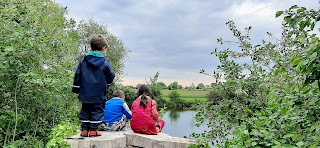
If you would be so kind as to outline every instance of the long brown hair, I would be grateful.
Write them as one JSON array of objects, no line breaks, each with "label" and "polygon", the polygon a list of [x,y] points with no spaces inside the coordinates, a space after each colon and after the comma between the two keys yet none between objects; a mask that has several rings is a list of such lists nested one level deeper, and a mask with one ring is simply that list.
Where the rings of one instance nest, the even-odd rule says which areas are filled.
[{"label": "long brown hair", "polygon": [[150,89],[147,85],[143,84],[139,86],[138,92],[138,96],[141,96],[140,106],[143,106],[145,109],[147,106],[147,99],[148,101],[147,97],[148,98],[147,96],[151,96],[151,94],[152,94]]}]

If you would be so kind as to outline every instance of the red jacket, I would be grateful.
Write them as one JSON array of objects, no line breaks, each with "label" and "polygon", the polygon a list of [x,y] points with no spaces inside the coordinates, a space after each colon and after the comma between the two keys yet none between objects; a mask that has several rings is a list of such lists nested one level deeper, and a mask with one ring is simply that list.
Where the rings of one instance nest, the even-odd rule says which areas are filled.
[{"label": "red jacket", "polygon": [[155,100],[153,100],[149,97],[148,96],[147,107],[145,108],[142,106],[140,106],[141,96],[133,102],[132,107],[132,118],[130,122],[131,129],[135,132],[137,133],[146,134],[157,134],[156,126],[156,122],[160,121],[161,120],[161,116],[160,118],[157,111],[157,104]]}]

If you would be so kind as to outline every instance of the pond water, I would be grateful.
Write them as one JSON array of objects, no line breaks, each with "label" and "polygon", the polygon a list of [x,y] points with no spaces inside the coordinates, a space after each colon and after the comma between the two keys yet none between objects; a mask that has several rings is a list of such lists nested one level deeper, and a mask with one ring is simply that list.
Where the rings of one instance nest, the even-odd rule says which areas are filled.
[{"label": "pond water", "polygon": [[206,124],[202,124],[200,127],[196,127],[196,122],[194,118],[197,112],[198,111],[190,110],[169,110],[164,113],[163,118],[165,121],[165,125],[163,129],[163,132],[169,135],[176,137],[181,137],[183,138],[184,136],[189,137],[193,132],[197,133],[201,133],[205,130],[208,130],[208,128]]}]

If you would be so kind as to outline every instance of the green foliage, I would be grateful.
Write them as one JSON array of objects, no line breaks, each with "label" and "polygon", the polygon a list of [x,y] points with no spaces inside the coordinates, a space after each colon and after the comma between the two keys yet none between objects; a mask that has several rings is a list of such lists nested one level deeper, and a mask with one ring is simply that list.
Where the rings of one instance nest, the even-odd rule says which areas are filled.
[{"label": "green foliage", "polygon": [[165,105],[162,109],[161,107],[159,111],[159,116],[162,117],[163,117],[163,116],[166,111],[167,107]]},{"label": "green foliage", "polygon": [[[319,52],[319,39],[315,33],[314,27],[319,20],[318,15],[318,11],[296,6],[293,6],[287,10],[277,12],[276,17],[283,16],[284,20],[282,38],[279,42],[274,43],[263,40],[261,45],[253,46],[249,34],[251,27],[246,28],[245,34],[239,31],[235,26],[233,22],[228,22],[227,25],[237,38],[242,51],[228,49],[214,52],[219,57],[221,64],[214,75],[216,79],[225,78],[225,82],[221,82],[214,86],[214,90],[211,95],[221,97],[221,101],[211,103],[198,107],[202,110],[195,117],[200,123],[207,122],[211,130],[201,134],[194,134],[194,137],[205,139],[208,142],[215,144],[219,143],[226,147],[320,147],[320,119],[319,115],[320,111],[319,72]],[[251,58],[250,62],[242,64],[235,62],[242,58]],[[221,43],[230,43],[229,41],[217,40]],[[243,72],[249,70],[249,75]]]},{"label": "green foliage", "polygon": [[223,97],[224,98],[226,97],[221,93],[223,92],[221,92],[216,89],[215,89],[213,90],[212,90],[207,94],[206,99],[207,97],[209,101],[214,104],[218,104],[221,100],[222,102]]},{"label": "green foliage", "polygon": [[0,34],[0,57],[1,61],[0,68],[0,94],[1,98],[0,105],[0,130],[0,146],[6,145],[10,147],[44,147],[51,129],[62,120],[76,118],[75,114],[77,113],[78,109],[74,104],[76,96],[70,95],[70,86],[72,86],[73,70],[76,64],[74,56],[77,52],[76,46],[78,38],[77,34],[73,28],[76,23],[72,20],[68,20],[64,17],[65,9],[49,0],[39,0],[29,1],[18,0],[14,1],[6,1],[0,4],[0,17],[1,21],[0,25],[1,29]]},{"label": "green foliage", "polygon": [[155,84],[159,85],[161,89],[167,89],[167,87],[165,83],[161,82],[158,82]]},{"label": "green foliage", "polygon": [[[88,38],[83,33],[97,33],[106,35],[110,44],[109,55],[111,63],[113,64],[118,75],[122,73],[123,65],[123,60],[127,52],[124,47],[122,42],[103,28],[99,28],[99,24],[91,23],[88,26],[95,30],[91,32],[81,27],[87,25],[84,21],[80,23],[76,30],[76,23],[73,19],[68,20],[65,18],[66,8],[59,5],[50,0],[35,0],[31,1],[17,0],[13,1],[5,0],[0,3],[0,29],[1,27],[0,36],[0,94],[1,98],[0,105],[0,147],[37,147],[42,148],[46,146],[59,147],[64,144],[62,138],[73,133],[80,128],[75,124],[78,124],[79,105],[77,96],[71,93],[74,71],[81,56],[79,50],[83,44],[83,40]],[[62,121],[67,121],[73,123],[72,128],[67,128],[71,126]],[[91,24],[97,25],[92,27]]]},{"label": "green foliage", "polygon": [[131,108],[131,106],[134,100],[137,99],[138,95],[137,97],[137,93],[136,90],[134,90],[130,88],[126,88],[128,87],[122,89],[125,94],[126,98],[125,100],[129,107]]},{"label": "green foliage", "polygon": [[[208,95],[209,91],[198,90],[194,89],[196,90],[181,89],[179,89],[174,91],[177,91],[181,96],[181,98],[204,98]],[[162,95],[165,97],[169,97],[169,94],[174,90],[169,90],[163,89],[165,90],[161,90]]]},{"label": "green foliage", "polygon": [[157,83],[158,78],[159,76],[159,72],[157,72],[153,78],[150,78],[150,81],[148,85],[150,88],[152,92],[152,96],[151,98],[155,100],[156,100],[156,101],[158,105],[159,106],[163,106],[165,102],[166,101],[162,98],[161,89],[162,91],[162,86]]},{"label": "green foliage", "polygon": [[198,84],[199,85],[195,88],[198,89],[206,89],[205,85],[202,83]]},{"label": "green foliage", "polygon": [[80,57],[87,53],[90,49],[90,46],[88,42],[88,37],[92,34],[101,34],[105,36],[106,36],[109,46],[107,50],[107,57],[110,61],[113,67],[116,74],[115,82],[119,82],[123,76],[124,64],[124,59],[127,55],[128,51],[121,40],[120,40],[114,35],[110,32],[109,33],[108,28],[106,25],[100,24],[91,19],[87,21],[85,20],[80,21],[77,27],[77,31],[80,37],[80,43],[78,48],[83,52],[79,54]]},{"label": "green foliage", "polygon": [[168,89],[170,90],[174,90],[179,89],[179,86],[178,81],[177,83],[176,81],[168,85]]},{"label": "green foliage", "polygon": [[170,92],[172,93],[169,94],[170,101],[176,103],[182,102],[180,100],[180,94],[175,90],[174,90]]},{"label": "green foliage", "polygon": [[[203,103],[206,103],[208,99],[206,97],[208,91],[198,90],[184,90],[186,89],[171,90],[163,89],[165,90],[161,90],[161,92],[168,108],[192,108],[194,104],[195,105]],[[174,91],[175,91],[180,95],[178,99],[179,100],[171,101],[171,98],[168,96]]]},{"label": "green foliage", "polygon": [[57,125],[53,128],[52,127],[52,131],[50,134],[48,138],[50,139],[48,143],[46,144],[46,148],[63,148],[70,147],[70,146],[65,140],[65,138],[67,138],[71,136],[75,133],[80,131],[78,127],[79,123],[77,122],[73,123],[67,122],[61,122],[61,123]]}]

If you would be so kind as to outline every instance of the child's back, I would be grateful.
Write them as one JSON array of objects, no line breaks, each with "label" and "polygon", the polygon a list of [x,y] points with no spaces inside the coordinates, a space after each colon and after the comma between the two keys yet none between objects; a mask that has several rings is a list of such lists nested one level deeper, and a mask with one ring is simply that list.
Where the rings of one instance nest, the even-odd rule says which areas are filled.
[{"label": "child's back", "polygon": [[81,127],[82,129],[81,136],[85,137],[90,136],[101,136],[101,132],[96,131],[98,127],[101,123],[104,115],[104,108],[105,102],[107,95],[107,86],[111,84],[115,76],[113,68],[105,56],[107,49],[108,45],[106,39],[99,35],[91,35],[90,38],[90,43],[92,51],[88,52],[84,58],[80,62],[76,71],[73,86],[72,92],[79,94],[78,98],[82,105],[82,106],[79,118],[81,121]]},{"label": "child's back", "polygon": [[104,130],[113,130],[118,131],[116,130],[121,130],[125,127],[126,127],[127,122],[132,118],[132,113],[128,106],[125,102],[125,95],[123,91],[121,90],[116,90],[113,94],[114,97],[106,102],[105,109],[105,113],[103,121],[102,120],[103,125],[102,125]]},{"label": "child's back", "polygon": [[79,98],[81,102],[86,103],[100,103],[105,101],[106,99],[107,89],[106,89],[108,84],[112,83],[112,81],[114,77],[114,73],[111,65],[104,55],[98,52],[89,52],[84,58],[82,62],[81,69],[81,77],[80,82],[81,86]]}]

